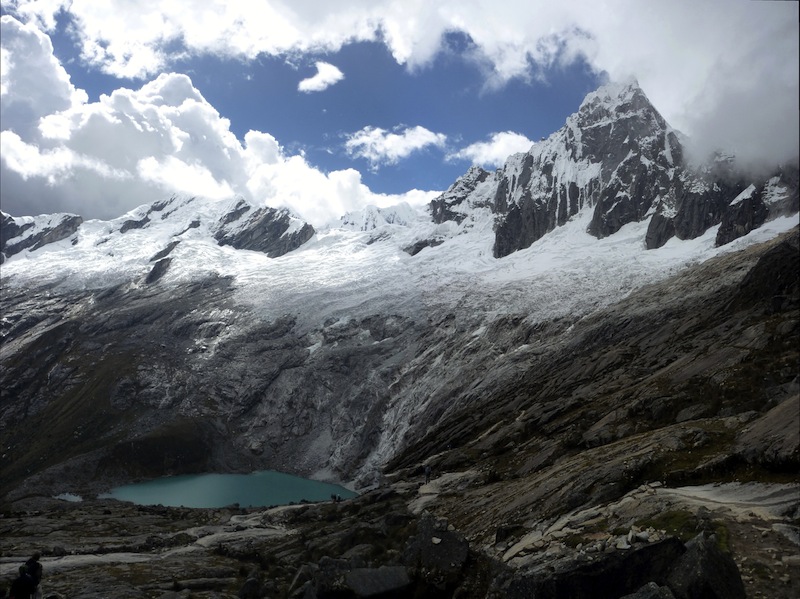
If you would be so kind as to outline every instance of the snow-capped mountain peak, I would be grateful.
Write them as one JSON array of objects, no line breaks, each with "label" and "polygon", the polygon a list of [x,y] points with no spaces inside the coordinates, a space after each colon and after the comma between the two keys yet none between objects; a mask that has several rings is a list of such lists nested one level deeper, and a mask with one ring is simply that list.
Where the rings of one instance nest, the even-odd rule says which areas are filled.
[{"label": "snow-capped mountain peak", "polygon": [[[686,239],[698,236],[722,220],[725,202],[729,203],[744,187],[730,171],[714,165],[689,166],[684,159],[683,137],[664,120],[634,79],[621,83],[611,83],[587,95],[577,112],[567,118],[565,126],[531,148],[528,152],[510,156],[503,167],[491,175],[474,166],[431,204],[434,218],[437,222],[452,220],[459,223],[475,208],[489,208],[495,216],[494,256],[501,257],[528,246],[586,209],[594,210],[587,231],[599,238],[612,235],[630,222],[649,221],[647,248],[660,247],[673,235]],[[784,181],[791,190],[783,203],[772,210],[772,217],[797,211],[797,185],[788,174]]]},{"label": "snow-capped mountain peak", "polygon": [[370,231],[388,225],[409,226],[419,219],[419,212],[407,203],[404,202],[394,206],[383,208],[372,205],[365,206],[361,211],[349,212],[340,218],[338,225],[342,228],[361,231]]}]

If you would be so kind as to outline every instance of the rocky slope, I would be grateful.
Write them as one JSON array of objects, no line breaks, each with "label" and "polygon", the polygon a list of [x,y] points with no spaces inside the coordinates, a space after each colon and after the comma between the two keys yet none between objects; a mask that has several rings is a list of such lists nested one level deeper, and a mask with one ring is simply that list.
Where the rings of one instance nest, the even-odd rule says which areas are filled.
[{"label": "rocky slope", "polygon": [[44,596],[57,598],[222,597],[504,597],[682,598],[795,597],[800,584],[797,533],[790,523],[797,513],[796,486],[776,484],[720,484],[672,489],[657,483],[642,485],[613,502],[587,506],[557,518],[497,527],[487,546],[459,531],[447,517],[442,505],[469,488],[474,502],[476,489],[497,487],[479,469],[435,476],[430,483],[398,481],[344,503],[300,505],[262,510],[162,508],[93,500],[77,503],[35,498],[18,503],[0,519],[0,590],[30,550],[32,537],[44,557]]},{"label": "rocky slope", "polygon": [[[63,597],[103,597],[112,589],[118,597],[219,596],[307,596],[530,597],[600,596],[673,597],[793,597],[800,585],[797,469],[800,464],[800,399],[797,370],[800,328],[800,239],[796,230],[767,243],[715,258],[639,291],[587,318],[550,323],[547,331],[505,318],[483,343],[525,343],[499,371],[487,371],[446,408],[434,401],[415,417],[434,426],[412,428],[411,442],[388,466],[380,489],[351,502],[265,511],[179,510],[128,507],[111,502],[66,504],[38,496],[63,488],[66,476],[79,482],[74,488],[91,496],[99,479],[88,480],[78,469],[89,468],[95,477],[105,474],[87,458],[30,480],[7,497],[2,520],[2,575],[9,576],[34,538],[44,552],[49,588]],[[208,429],[205,447],[176,425],[170,434],[132,443],[130,453],[115,455],[106,468],[147,463],[136,454],[185,462],[229,458]],[[100,423],[88,417],[86,428],[72,431],[80,450]],[[432,483],[422,484],[421,463],[433,465]],[[490,346],[463,348],[486,356]]]}]

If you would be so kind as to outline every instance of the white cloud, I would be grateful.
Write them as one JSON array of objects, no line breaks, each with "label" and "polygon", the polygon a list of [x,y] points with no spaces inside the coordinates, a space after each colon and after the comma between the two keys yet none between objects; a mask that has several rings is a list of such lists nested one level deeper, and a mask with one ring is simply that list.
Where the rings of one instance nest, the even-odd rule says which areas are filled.
[{"label": "white cloud", "polygon": [[345,75],[335,66],[326,62],[316,61],[317,74],[300,82],[298,86],[298,91],[308,93],[322,91],[343,79]]},{"label": "white cloud", "polygon": [[502,166],[511,154],[529,151],[534,142],[522,134],[508,131],[492,134],[489,140],[485,142],[477,142],[447,156],[449,160],[469,160],[474,164],[497,167]]},{"label": "white cloud", "polygon": [[[215,194],[228,189],[259,201],[284,202],[317,221],[357,208],[359,202],[377,203],[356,171],[316,172],[301,156],[288,156],[269,133],[251,132],[240,143],[228,124],[183,75],[165,74],[135,90],[121,89],[92,103],[72,84],[42,31],[53,31],[60,10],[79,41],[83,59],[108,74],[139,78],[158,73],[181,55],[205,53],[251,60],[258,56],[332,52],[359,39],[383,41],[398,63],[421,69],[439,53],[446,32],[461,32],[471,40],[469,58],[482,67],[488,84],[498,86],[513,78],[547,78],[548,69],[579,60],[617,80],[634,75],[670,124],[693,136],[698,152],[721,146],[754,161],[775,161],[798,154],[799,113],[798,56],[800,52],[797,3],[726,0],[651,2],[619,0],[556,3],[530,0],[342,0],[338,2],[276,0],[212,3],[148,0],[109,3],[59,0],[1,0],[4,9],[17,17],[3,16],[0,40],[0,100],[3,146],[0,180],[5,210],[70,210],[90,216],[110,217],[167,193],[176,182],[175,169],[190,173]],[[370,161],[373,168],[397,161],[427,146],[444,147],[445,137],[422,127],[391,131],[367,127],[347,139],[347,150]],[[492,160],[493,141],[467,148],[477,160]]]},{"label": "white cloud", "polygon": [[670,124],[697,138],[701,148],[723,145],[772,160],[799,150],[796,133],[798,126],[798,4],[794,2],[753,2],[746,0],[673,0],[669,2],[643,2],[636,0],[553,2],[542,0],[439,0],[341,0],[337,2],[278,0],[213,3],[149,0],[110,3],[25,0],[3,0],[5,8],[45,29],[54,28],[56,12],[66,10],[81,41],[84,59],[111,74],[137,78],[162,71],[173,57],[169,52],[209,53],[252,60],[262,53],[277,55],[333,51],[358,40],[379,40],[386,44],[397,62],[414,68],[426,66],[440,51],[444,33],[461,31],[472,40],[471,57],[483,68],[488,85],[500,85],[512,78],[547,78],[547,69],[583,58],[596,72],[606,72],[615,80],[634,75]]},{"label": "white cloud", "polygon": [[[0,194],[3,198],[3,210],[19,215],[49,212],[74,212],[89,218],[114,218],[135,207],[179,192],[221,199],[239,194],[258,205],[286,206],[313,224],[322,225],[367,204],[414,203],[430,199],[431,192],[414,191],[396,196],[374,194],[361,181],[361,175],[353,169],[323,173],[308,164],[302,156],[288,156],[274,137],[267,133],[249,130],[242,144],[230,130],[230,123],[209,104],[185,74],[165,73],[136,89],[121,88],[90,103],[82,92],[74,89],[39,32],[8,19],[0,44],[4,61],[10,59],[14,66],[4,73],[2,107],[24,105],[35,92],[43,96],[19,129],[5,126],[0,137]],[[20,38],[28,44],[29,53],[17,50]],[[28,74],[35,71],[38,83],[29,79]],[[18,35],[4,35],[7,30]]]},{"label": "white cloud", "polygon": [[393,164],[417,151],[421,150],[429,146],[443,147],[446,141],[446,135],[433,132],[421,126],[395,128],[395,132],[390,132],[381,128],[368,126],[348,136],[345,146],[350,155],[363,158],[369,161],[373,169],[377,169],[379,165]]},{"label": "white cloud", "polygon": [[43,150],[33,144],[29,144],[24,141],[13,131],[4,131],[0,139],[0,153],[10,169],[26,180],[30,178],[44,178],[49,186],[60,185],[80,171],[87,171],[106,179],[126,180],[131,178],[128,173],[113,168],[103,161],[95,157],[83,155],[65,147],[58,147]]},{"label": "white cloud", "polygon": [[215,199],[222,199],[229,198],[235,195],[233,190],[227,181],[219,182],[204,165],[196,163],[188,164],[173,156],[167,156],[160,160],[151,156],[139,160],[137,167],[137,173],[144,182],[151,182],[160,187],[191,195],[199,195]]},{"label": "white cloud", "polygon": [[53,55],[53,48],[50,38],[31,25],[24,25],[12,17],[5,15],[0,18],[0,39],[2,43],[0,54],[0,124],[3,130],[11,130],[26,136],[36,125],[40,118],[53,112],[67,109],[86,100],[86,93],[74,88],[67,73]]}]

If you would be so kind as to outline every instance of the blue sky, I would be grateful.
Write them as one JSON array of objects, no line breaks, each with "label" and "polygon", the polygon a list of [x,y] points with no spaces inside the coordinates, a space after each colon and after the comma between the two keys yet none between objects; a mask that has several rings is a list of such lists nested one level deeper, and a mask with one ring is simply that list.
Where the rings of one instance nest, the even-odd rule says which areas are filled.
[{"label": "blue sky", "polygon": [[426,203],[477,162],[488,168],[502,167],[505,157],[558,130],[587,94],[608,79],[635,77],[668,121],[695,139],[700,150],[719,147],[776,161],[797,153],[796,135],[786,134],[797,121],[797,3],[707,2],[699,6],[683,0],[659,4],[614,0],[601,7],[591,2],[574,2],[565,7],[529,0],[441,0],[341,0],[334,9],[319,0],[267,0],[209,5],[201,9],[188,2],[116,2],[109,8],[95,3],[2,0],[2,165],[0,195],[3,210],[18,215],[62,210],[105,219],[177,192],[223,199],[239,194],[255,202],[285,206],[318,225],[367,204]]},{"label": "blue sky", "polygon": [[[207,101],[231,122],[231,131],[241,140],[250,128],[269,132],[291,153],[303,152],[311,164],[325,171],[353,168],[360,170],[363,180],[374,192],[398,194],[413,188],[445,190],[473,162],[467,157],[447,157],[458,148],[488,139],[493,132],[514,131],[534,141],[562,127],[567,116],[576,111],[584,97],[603,83],[603,75],[596,73],[582,61],[550,69],[538,79],[514,79],[502,86],[488,87],[479,65],[462,54],[471,41],[462,33],[447,33],[442,50],[430,64],[412,70],[396,62],[385,44],[376,41],[352,43],[333,53],[300,56],[259,56],[253,62],[211,55],[190,56],[176,61],[169,68],[188,75]],[[348,136],[368,126],[389,130],[416,125],[447,136],[447,147],[426,147],[393,164],[373,165],[368,159],[348,153],[344,145]],[[139,87],[140,81],[109,76],[84,64],[68,28],[70,21],[61,15],[59,28],[51,35],[56,57],[65,65],[74,85],[86,91],[91,102],[121,86]],[[319,92],[305,93],[298,90],[299,82],[316,74],[318,60],[335,66],[344,75],[340,81]],[[528,149],[523,142],[518,151]],[[482,163],[488,168],[500,165]]]}]

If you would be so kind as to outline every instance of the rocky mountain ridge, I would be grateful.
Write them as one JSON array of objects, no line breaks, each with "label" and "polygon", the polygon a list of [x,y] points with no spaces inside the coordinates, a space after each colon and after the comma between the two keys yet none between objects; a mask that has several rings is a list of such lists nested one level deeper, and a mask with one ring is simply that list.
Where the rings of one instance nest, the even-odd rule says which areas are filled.
[{"label": "rocky mountain ridge", "polygon": [[[430,205],[435,222],[462,221],[474,207],[489,208],[495,216],[494,257],[502,257],[528,246],[587,207],[594,210],[587,231],[599,238],[610,236],[628,223],[648,220],[647,249],[662,247],[672,236],[691,240],[721,222],[725,222],[716,243],[725,244],[761,225],[768,219],[798,212],[798,171],[796,163],[779,167],[768,176],[753,176],[737,169],[734,158],[717,154],[708,164],[692,165],[687,157],[682,135],[667,124],[635,81],[619,85],[611,84],[588,95],[577,112],[568,118],[565,126],[524,153],[514,155],[494,174],[474,166]],[[738,198],[750,186],[754,186],[746,204]]]},{"label": "rocky mountain ridge", "polygon": [[[138,208],[119,218],[106,224],[106,236],[97,243],[104,243],[114,234],[122,235],[129,231],[152,228],[159,220],[171,225],[170,234],[177,240],[190,229],[206,228],[219,245],[228,245],[234,248],[262,252],[271,257],[283,255],[295,249],[310,239],[314,233],[314,227],[295,218],[285,209],[279,210],[268,207],[255,208],[241,198],[228,203],[222,202],[210,205],[195,198],[181,198],[174,196],[168,200],[155,202]],[[58,214],[35,217],[15,217],[2,213],[0,233],[0,249],[2,261],[24,250],[34,251],[46,245],[68,240],[73,245],[77,244],[84,218],[77,215]]]}]

